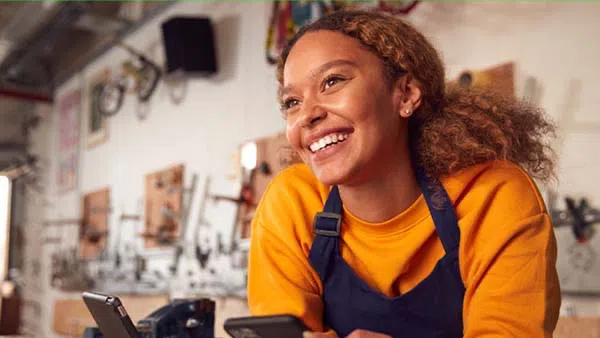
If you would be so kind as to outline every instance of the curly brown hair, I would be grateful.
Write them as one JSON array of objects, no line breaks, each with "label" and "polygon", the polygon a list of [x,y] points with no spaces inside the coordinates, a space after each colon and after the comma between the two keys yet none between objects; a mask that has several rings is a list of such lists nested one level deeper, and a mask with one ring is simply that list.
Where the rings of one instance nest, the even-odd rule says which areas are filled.
[{"label": "curly brown hair", "polygon": [[508,160],[520,165],[534,177],[547,182],[554,174],[553,152],[546,137],[554,134],[555,128],[541,109],[525,102],[482,88],[460,88],[456,86],[446,86],[444,66],[435,48],[418,30],[397,17],[370,11],[346,11],[340,10],[322,17],[313,23],[301,28],[282,51],[279,58],[277,74],[279,83],[283,85],[283,69],[289,53],[297,41],[306,33],[321,30],[335,31],[357,39],[361,44],[381,58],[385,66],[387,79],[393,84],[398,77],[408,73],[416,80],[422,93],[422,103],[409,120],[408,129],[411,155],[417,166],[422,167],[427,174],[436,177],[450,175],[473,165],[494,160]]}]

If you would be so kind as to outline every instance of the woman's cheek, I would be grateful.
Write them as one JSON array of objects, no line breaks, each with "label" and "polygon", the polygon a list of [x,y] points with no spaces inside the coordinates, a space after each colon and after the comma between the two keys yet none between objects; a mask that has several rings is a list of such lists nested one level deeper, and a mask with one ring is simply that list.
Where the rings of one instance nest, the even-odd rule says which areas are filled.
[{"label": "woman's cheek", "polygon": [[298,126],[293,125],[288,122],[288,124],[286,128],[286,136],[287,140],[290,145],[294,150],[298,150],[301,146],[299,131],[297,127]]}]

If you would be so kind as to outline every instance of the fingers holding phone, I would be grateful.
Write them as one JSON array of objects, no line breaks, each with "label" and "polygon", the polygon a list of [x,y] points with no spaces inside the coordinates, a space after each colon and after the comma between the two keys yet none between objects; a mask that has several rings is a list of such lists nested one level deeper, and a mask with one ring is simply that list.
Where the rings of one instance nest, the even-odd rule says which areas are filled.
[{"label": "fingers holding phone", "polygon": [[339,338],[333,332],[332,334],[328,333],[314,332],[307,331],[303,333],[303,338]]},{"label": "fingers holding phone", "polygon": [[[225,331],[233,338],[279,338],[283,337],[290,338],[338,338],[334,331],[330,331],[326,333],[316,332],[310,332],[300,319],[292,315],[274,315],[270,316],[258,316],[231,318],[227,319],[224,324]],[[344,338],[393,338],[384,334],[372,332],[364,330],[355,330],[350,335]]]},{"label": "fingers holding phone", "polygon": [[279,338],[283,337],[296,338],[301,338],[304,332],[308,330],[302,321],[296,317],[291,315],[274,315],[270,316],[258,316],[231,318],[227,319],[224,324],[225,331],[233,338]]},{"label": "fingers holding phone", "polygon": [[355,330],[348,336],[345,338],[391,338],[393,337],[383,334],[364,330]]},{"label": "fingers holding phone", "polygon": [[[369,331],[365,330],[355,330],[349,335],[345,338],[391,338],[393,337],[383,334]],[[332,338],[333,336],[329,334],[325,333],[311,332],[304,332],[303,338]]]}]

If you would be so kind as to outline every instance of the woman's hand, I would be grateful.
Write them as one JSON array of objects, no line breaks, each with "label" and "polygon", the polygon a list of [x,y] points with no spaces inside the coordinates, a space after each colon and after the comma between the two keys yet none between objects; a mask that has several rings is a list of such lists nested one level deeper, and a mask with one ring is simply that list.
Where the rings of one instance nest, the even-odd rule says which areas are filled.
[{"label": "woman's hand", "polygon": [[363,330],[355,330],[346,338],[391,338],[393,337],[383,334],[369,331]]},{"label": "woman's hand", "polygon": [[[345,338],[393,338],[387,335],[373,332],[364,330],[355,330],[349,335]],[[332,335],[324,333],[305,332],[302,338],[332,338]]]}]

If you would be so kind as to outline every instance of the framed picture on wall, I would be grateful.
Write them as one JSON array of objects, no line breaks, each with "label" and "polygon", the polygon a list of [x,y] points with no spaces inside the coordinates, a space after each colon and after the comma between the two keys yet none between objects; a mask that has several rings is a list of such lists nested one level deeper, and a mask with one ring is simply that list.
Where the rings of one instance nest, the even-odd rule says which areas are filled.
[{"label": "framed picture on wall", "polygon": [[110,78],[110,69],[104,69],[93,76],[90,81],[88,86],[87,99],[86,130],[86,144],[88,149],[92,148],[104,143],[108,140],[108,120],[99,112],[97,102],[98,94],[101,89],[103,84]]},{"label": "framed picture on wall", "polygon": [[81,101],[82,100],[81,89],[77,88],[64,94],[60,99],[58,107],[59,111],[59,124],[58,151],[57,188],[59,193],[64,193],[73,190],[77,187],[79,154]]}]

